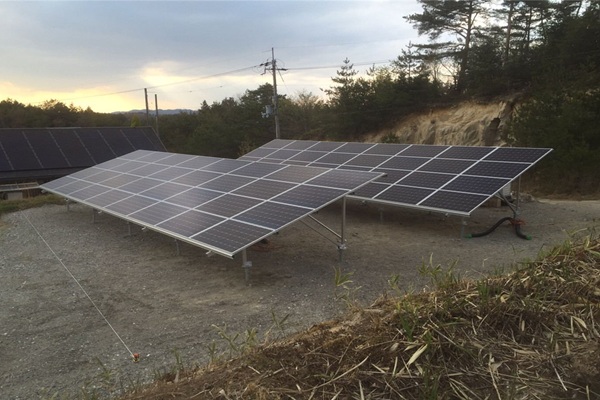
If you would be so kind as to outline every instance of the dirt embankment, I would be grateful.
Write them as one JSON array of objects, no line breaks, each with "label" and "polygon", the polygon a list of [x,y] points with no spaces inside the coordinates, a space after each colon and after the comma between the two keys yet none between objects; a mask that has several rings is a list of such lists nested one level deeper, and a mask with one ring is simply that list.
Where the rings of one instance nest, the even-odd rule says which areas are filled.
[{"label": "dirt embankment", "polygon": [[396,128],[371,135],[364,141],[371,142],[380,142],[384,137],[395,136],[397,141],[404,143],[435,144],[446,145],[496,146],[504,144],[502,137],[502,129],[510,119],[516,102],[514,98],[485,103],[468,101],[449,107],[431,109],[430,112],[406,117]]}]

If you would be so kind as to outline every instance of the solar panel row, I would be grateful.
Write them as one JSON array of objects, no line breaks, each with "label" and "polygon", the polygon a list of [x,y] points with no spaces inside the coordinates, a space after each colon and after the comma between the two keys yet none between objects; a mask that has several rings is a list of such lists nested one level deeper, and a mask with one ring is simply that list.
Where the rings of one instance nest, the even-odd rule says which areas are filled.
[{"label": "solar panel row", "polygon": [[71,168],[83,168],[91,166],[139,149],[165,151],[164,147],[152,128],[63,128],[41,129],[0,129],[0,172],[43,170]]},{"label": "solar panel row", "polygon": [[42,185],[43,189],[147,227],[229,257],[303,217],[348,194],[382,175],[381,173],[347,171],[254,162],[139,150]]},{"label": "solar panel row", "polygon": [[299,141],[276,139],[242,156],[240,160],[257,161],[301,166],[334,168],[345,170],[382,172],[387,175],[355,191],[354,197],[385,203],[394,204],[467,216],[487,200],[549,153],[551,149],[535,148],[479,147],[431,145],[379,144],[344,142]]}]

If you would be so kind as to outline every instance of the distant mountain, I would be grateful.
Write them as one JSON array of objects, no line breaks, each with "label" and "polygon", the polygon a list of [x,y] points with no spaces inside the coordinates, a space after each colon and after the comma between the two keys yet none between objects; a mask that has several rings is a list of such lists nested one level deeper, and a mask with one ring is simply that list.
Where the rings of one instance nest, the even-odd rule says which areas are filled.
[{"label": "distant mountain", "polygon": [[[185,109],[173,109],[167,110],[159,109],[158,112],[159,116],[162,115],[173,115],[183,113],[192,113],[197,110]],[[146,111],[145,109],[137,109],[139,110],[120,111],[112,112],[112,114],[140,114],[145,115]],[[154,116],[155,114],[155,110],[149,110],[149,115]]]}]

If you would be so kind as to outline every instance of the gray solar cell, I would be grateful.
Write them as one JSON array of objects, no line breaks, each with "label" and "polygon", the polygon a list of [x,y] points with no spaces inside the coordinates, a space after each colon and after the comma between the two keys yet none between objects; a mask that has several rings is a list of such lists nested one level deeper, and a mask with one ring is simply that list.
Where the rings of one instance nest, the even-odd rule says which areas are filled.
[{"label": "gray solar cell", "polygon": [[191,171],[187,168],[173,167],[168,167],[155,173],[149,175],[149,177],[156,179],[163,180],[173,180],[178,178],[189,173]]},{"label": "gray solar cell", "polygon": [[347,190],[355,189],[361,186],[365,183],[361,176],[357,175],[356,171],[343,170],[337,169],[339,170],[330,170],[308,181],[307,184],[316,185],[332,188],[339,188]]},{"label": "gray solar cell", "polygon": [[177,165],[180,167],[190,168],[195,169],[199,169],[210,165],[213,164],[219,160],[219,159],[209,157],[197,156],[190,159],[179,164]]},{"label": "gray solar cell", "polygon": [[214,172],[195,170],[188,170],[188,173],[172,180],[175,182],[193,186],[197,186],[203,184],[216,178],[222,175]]},{"label": "gray solar cell", "polygon": [[413,186],[420,187],[436,189],[443,186],[456,176],[454,175],[438,173],[420,172],[416,171],[411,173],[405,177],[399,180],[398,184],[409,186]]},{"label": "gray solar cell", "polygon": [[291,158],[292,158],[300,152],[299,150],[294,150],[282,149],[276,151],[272,153],[268,156],[269,159],[278,160],[285,160]]},{"label": "gray solar cell", "polygon": [[108,189],[102,186],[96,185],[92,185],[85,188],[72,192],[72,195],[84,200],[95,196],[102,193],[105,193]]},{"label": "gray solar cell", "polygon": [[[217,161],[206,166],[202,167],[202,170],[216,172],[227,173],[235,170],[249,164],[249,162],[239,160],[221,159]],[[185,163],[181,165],[182,167]]]},{"label": "gray solar cell", "polygon": [[127,174],[121,174],[111,178],[107,179],[102,182],[103,187],[104,186],[108,186],[113,188],[117,188],[140,179],[140,178],[141,177]]},{"label": "gray solar cell", "polygon": [[297,161],[301,161],[310,162],[315,161],[326,155],[326,153],[313,151],[308,150],[308,151],[303,152],[298,154],[290,159],[290,160]]},{"label": "gray solar cell", "polygon": [[245,155],[245,156],[261,158],[266,157],[270,154],[277,150],[273,149],[259,148],[254,150],[253,150]]},{"label": "gray solar cell", "polygon": [[212,227],[192,237],[192,238],[215,248],[224,250],[229,253],[234,254],[254,243],[272,234],[272,230],[251,225],[233,220],[226,220],[226,221]]},{"label": "gray solar cell", "polygon": [[357,196],[367,198],[374,198],[380,193],[389,187],[389,185],[378,183],[369,183],[355,191],[354,194]]},{"label": "gray solar cell", "polygon": [[[154,164],[143,164],[137,168],[129,170],[128,172],[135,175],[142,176],[148,176],[163,170],[167,168],[168,167],[164,165]],[[122,170],[127,172],[127,169]]]},{"label": "gray solar cell", "polygon": [[304,150],[308,149],[319,142],[315,141],[312,141],[306,140],[308,141],[302,141],[286,142],[286,144],[285,148],[287,149]]},{"label": "gray solar cell", "polygon": [[411,146],[403,150],[401,154],[403,156],[427,157],[429,158],[434,157],[441,153],[449,147],[447,146],[425,145],[411,145]]},{"label": "gray solar cell", "polygon": [[258,180],[260,181],[255,181],[239,189],[233,191],[232,193],[255,198],[267,200],[284,192],[296,186],[296,184],[285,182],[265,180]]},{"label": "gray solar cell", "polygon": [[[79,180],[75,180],[77,181],[72,182],[60,187],[60,192],[66,194],[70,194],[79,190],[89,187],[91,183],[85,181]],[[51,190],[50,187],[49,190]]]},{"label": "gray solar cell", "polygon": [[[130,172],[147,165],[146,163],[132,160],[128,161],[128,162],[117,165],[114,166],[110,168],[111,170],[119,172]],[[83,172],[87,170],[82,171]]]},{"label": "gray solar cell", "polygon": [[169,157],[171,153],[161,152],[139,151],[131,153],[131,157],[136,160],[140,161],[149,162],[156,162]]},{"label": "gray solar cell", "polygon": [[383,201],[394,202],[412,205],[416,205],[435,191],[434,190],[407,186],[394,185],[377,195],[375,198]]},{"label": "gray solar cell", "polygon": [[119,187],[122,190],[127,191],[133,194],[141,193],[141,192],[151,188],[157,186],[163,182],[155,179],[145,178],[140,178],[136,180]]},{"label": "gray solar cell", "polygon": [[426,163],[429,159],[422,157],[410,157],[398,156],[390,158],[384,163],[380,165],[380,168],[391,169],[396,169],[412,171],[418,168],[422,165]]},{"label": "gray solar cell", "polygon": [[285,168],[278,171],[268,176],[269,179],[274,180],[278,180],[296,183],[302,183],[319,175],[325,172],[322,169],[309,167],[302,167],[290,165]]},{"label": "gray solar cell", "polygon": [[403,151],[403,150],[409,146],[404,144],[378,144],[368,149],[364,154],[374,154],[391,156],[396,155]]},{"label": "gray solar cell", "polygon": [[83,180],[85,180],[92,183],[99,183],[103,181],[108,179],[115,178],[118,174],[113,171],[101,171],[101,172],[88,176]]},{"label": "gray solar cell", "polygon": [[383,183],[389,183],[391,184],[395,183],[406,176],[411,171],[403,170],[398,170],[378,168],[374,171],[385,173],[387,175],[378,179],[374,182]]},{"label": "gray solar cell", "polygon": [[97,206],[103,208],[111,204],[115,203],[124,199],[132,196],[131,193],[126,192],[114,189],[110,189],[91,198],[85,199]]},{"label": "gray solar cell", "polygon": [[159,224],[158,227],[181,236],[189,238],[225,220],[224,218],[194,210],[189,210]]},{"label": "gray solar cell", "polygon": [[520,163],[492,162],[480,161],[467,170],[466,169],[465,174],[470,175],[492,177],[510,178],[511,179],[523,173],[531,164]]},{"label": "gray solar cell", "polygon": [[516,162],[531,163],[535,162],[544,156],[548,151],[548,149],[532,148],[519,148],[501,147],[492,152],[483,159],[487,161],[499,161]]},{"label": "gray solar cell", "polygon": [[487,177],[469,176],[458,176],[458,177],[444,187],[444,189],[458,192],[475,193],[490,195],[497,193],[501,189],[511,182],[507,179]]},{"label": "gray solar cell", "polygon": [[373,144],[350,142],[346,143],[334,150],[334,152],[342,152],[349,153],[358,154],[362,153],[366,151],[370,148],[374,146],[374,144]]},{"label": "gray solar cell", "polygon": [[201,188],[214,190],[219,191],[224,193],[232,191],[237,189],[249,183],[255,181],[252,178],[234,175],[222,175],[215,178],[206,183],[199,185]]},{"label": "gray solar cell", "polygon": [[258,163],[253,163],[248,165],[247,165],[240,168],[235,171],[235,174],[250,177],[264,177],[273,173],[274,172],[285,168],[285,165],[276,164]]},{"label": "gray solar cell", "polygon": [[130,218],[138,220],[151,225],[156,225],[173,217],[186,211],[186,209],[182,207],[166,203],[162,203],[154,203],[147,207],[130,214]]},{"label": "gray solar cell", "polygon": [[464,146],[452,146],[443,153],[440,157],[451,159],[479,160],[481,159],[494,150],[496,148],[490,147],[478,147],[474,146],[470,147]]},{"label": "gray solar cell", "polygon": [[315,209],[319,207],[319,204],[327,204],[340,198],[347,192],[341,189],[325,188],[305,185],[296,187],[285,193],[272,199],[273,201],[305,207],[309,209]]},{"label": "gray solar cell", "polygon": [[377,167],[386,161],[389,158],[384,156],[378,155],[372,155],[366,154],[364,155],[359,155],[350,160],[345,164],[346,166],[351,165],[371,167]]},{"label": "gray solar cell", "polygon": [[241,221],[273,229],[278,229],[306,215],[306,209],[289,205],[276,203],[266,203],[263,203],[235,217],[235,219]]},{"label": "gray solar cell", "polygon": [[226,194],[196,207],[197,210],[224,217],[231,217],[261,203],[261,200],[241,196],[230,194]]},{"label": "gray solar cell", "polygon": [[343,145],[345,143],[333,142],[319,142],[309,148],[311,151],[315,151],[330,152],[335,150]]},{"label": "gray solar cell", "polygon": [[116,212],[122,215],[126,216],[150,205],[155,204],[155,201],[151,199],[137,195],[133,195],[131,196],[106,206],[108,210]]},{"label": "gray solar cell", "polygon": [[167,153],[168,155],[167,157],[161,158],[155,162],[158,164],[161,164],[171,166],[182,164],[185,162],[192,160],[196,158],[196,156],[184,154],[179,154]]},{"label": "gray solar cell", "polygon": [[474,164],[475,161],[469,160],[445,159],[432,159],[417,169],[420,171],[435,172],[445,173],[460,174]]},{"label": "gray solar cell", "polygon": [[318,163],[323,164],[332,164],[336,166],[344,164],[348,161],[356,156],[355,154],[341,153],[329,153],[318,159]]},{"label": "gray solar cell", "polygon": [[193,208],[201,205],[213,199],[222,195],[221,193],[214,191],[197,188],[191,188],[186,191],[179,193],[167,198],[166,201],[176,204],[184,206],[189,208]]},{"label": "gray solar cell", "polygon": [[189,189],[187,186],[174,183],[170,182],[166,182],[142,192],[140,194],[144,196],[152,198],[158,200],[163,200],[177,194],[179,194]]}]

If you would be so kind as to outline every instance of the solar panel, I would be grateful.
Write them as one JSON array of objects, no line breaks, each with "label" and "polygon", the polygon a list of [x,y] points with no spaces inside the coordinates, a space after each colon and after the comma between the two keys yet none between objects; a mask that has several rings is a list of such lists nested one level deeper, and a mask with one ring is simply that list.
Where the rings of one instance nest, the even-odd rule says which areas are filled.
[{"label": "solar panel", "polygon": [[17,181],[23,179],[48,179],[66,175],[71,173],[131,152],[138,149],[157,151],[166,150],[152,128],[102,128],[50,128],[0,129],[0,182],[9,181]]},{"label": "solar panel", "polygon": [[[482,147],[431,145],[383,144],[300,141],[278,139],[265,144],[238,159],[248,161],[268,161],[283,164],[334,168],[338,171],[345,170],[359,170],[383,172],[385,176],[356,190],[352,197],[381,203],[392,204],[465,216],[469,215],[478,207],[508,184],[517,178],[552,150],[547,148]],[[330,188],[336,187],[341,181],[330,180],[323,183]],[[319,177],[315,183],[325,178]]]},{"label": "solar panel", "polygon": [[139,150],[59,179],[40,185],[46,190],[206,249],[231,258],[249,246],[378,178],[383,173],[327,169],[197,156]]}]

